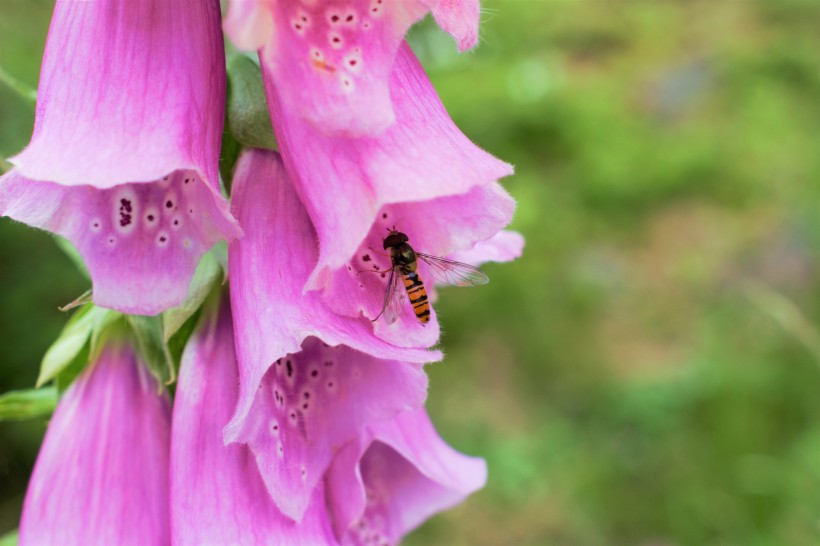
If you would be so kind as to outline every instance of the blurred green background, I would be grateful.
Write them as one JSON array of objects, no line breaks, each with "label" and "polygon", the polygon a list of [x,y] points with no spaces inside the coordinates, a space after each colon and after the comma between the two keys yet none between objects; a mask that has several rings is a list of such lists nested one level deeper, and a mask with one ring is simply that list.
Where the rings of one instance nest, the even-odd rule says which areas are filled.
[{"label": "blurred green background", "polygon": [[[820,183],[820,5],[817,0],[495,1],[484,1],[481,45],[476,52],[458,56],[450,39],[427,21],[412,31],[412,41],[455,121],[477,143],[516,166],[517,174],[505,183],[520,204],[513,227],[526,235],[525,257],[514,263],[486,267],[494,282],[476,290],[447,290],[437,306],[444,328],[445,363],[431,366],[430,412],[444,437],[460,450],[488,458],[489,485],[461,506],[430,521],[406,541],[411,545],[818,545],[820,538]],[[55,309],[86,289],[83,280],[48,236],[4,219],[0,223],[0,390],[33,386],[40,357],[67,318]],[[52,5],[47,0],[0,1],[0,66],[34,87]],[[0,533],[14,528],[45,423],[0,423]],[[0,154],[8,157],[28,143],[33,110],[0,85]]]}]

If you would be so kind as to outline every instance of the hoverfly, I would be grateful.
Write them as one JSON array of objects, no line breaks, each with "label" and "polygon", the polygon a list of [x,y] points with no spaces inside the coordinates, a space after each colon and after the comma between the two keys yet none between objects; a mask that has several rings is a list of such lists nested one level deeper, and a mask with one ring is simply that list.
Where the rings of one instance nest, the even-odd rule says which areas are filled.
[{"label": "hoverfly", "polygon": [[[383,242],[384,249],[389,251],[391,262],[391,270],[388,280],[382,311],[373,319],[374,323],[382,314],[389,325],[398,319],[404,304],[403,292],[406,292],[417,318],[423,325],[430,321],[430,309],[424,283],[416,271],[418,265],[417,258],[422,259],[429,267],[432,275],[437,281],[454,286],[469,286],[485,284],[490,281],[488,276],[476,267],[463,263],[414,251],[409,244],[407,235],[393,228]],[[404,289],[399,285],[403,281]]]}]

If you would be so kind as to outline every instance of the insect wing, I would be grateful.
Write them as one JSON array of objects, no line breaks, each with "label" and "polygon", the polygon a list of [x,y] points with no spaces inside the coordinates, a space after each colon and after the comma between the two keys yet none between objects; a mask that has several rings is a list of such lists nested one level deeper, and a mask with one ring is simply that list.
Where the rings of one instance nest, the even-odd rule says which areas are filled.
[{"label": "insect wing", "polygon": [[472,286],[485,284],[489,282],[489,277],[482,271],[476,267],[464,263],[420,253],[415,254],[430,266],[430,271],[434,278],[439,282],[456,286]]},{"label": "insect wing", "polygon": [[401,282],[401,274],[396,269],[392,269],[390,275],[384,301],[382,313],[387,324],[393,324],[398,318],[402,310],[404,301],[403,300],[404,290]]}]

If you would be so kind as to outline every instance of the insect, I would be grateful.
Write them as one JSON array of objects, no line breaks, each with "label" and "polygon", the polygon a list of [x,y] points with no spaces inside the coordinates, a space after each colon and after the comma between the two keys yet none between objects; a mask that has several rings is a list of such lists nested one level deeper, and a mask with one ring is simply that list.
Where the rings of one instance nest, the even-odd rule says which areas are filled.
[{"label": "insect", "polygon": [[[382,311],[373,319],[373,323],[383,315],[386,322],[391,325],[398,319],[404,304],[403,292],[406,292],[417,318],[423,325],[430,321],[430,308],[424,283],[417,272],[418,258],[424,261],[429,267],[431,273],[437,281],[454,286],[469,286],[485,284],[490,281],[488,276],[476,267],[463,263],[414,251],[408,242],[407,235],[392,228],[383,243],[384,249],[389,251],[391,262],[391,270],[388,280]],[[403,280],[404,291],[400,284]]]}]

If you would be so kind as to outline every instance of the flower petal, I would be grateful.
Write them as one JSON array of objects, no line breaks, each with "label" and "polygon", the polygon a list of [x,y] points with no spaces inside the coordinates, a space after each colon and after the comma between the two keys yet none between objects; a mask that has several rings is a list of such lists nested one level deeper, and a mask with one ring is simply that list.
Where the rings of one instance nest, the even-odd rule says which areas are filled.
[{"label": "flower petal", "polygon": [[465,51],[474,47],[478,42],[478,35],[480,19],[480,0],[440,0],[433,10],[433,15],[436,21],[441,28],[452,35],[456,40],[460,51]]},{"label": "flower petal", "polygon": [[221,430],[234,408],[237,394],[237,370],[230,310],[226,302],[218,312],[209,311],[186,347],[182,360],[173,417],[171,461],[171,499],[172,541],[176,544],[282,544],[307,546],[336,543],[325,506],[323,486],[316,487],[301,523],[297,524],[283,515],[271,499],[250,449],[244,445],[223,445]]},{"label": "flower petal", "polygon": [[29,146],[12,160],[21,175],[32,180],[57,182],[64,185],[90,185],[104,189],[123,183],[157,180],[177,169],[195,169],[213,188],[218,189],[218,154],[221,140],[225,86],[224,54],[218,0],[208,0],[187,4],[158,0],[119,2],[109,0],[90,2],[56,2],[42,66],[34,132]]},{"label": "flower petal", "polygon": [[376,338],[368,319],[344,317],[335,314],[324,304],[317,293],[302,293],[306,280],[316,260],[316,236],[309,219],[290,185],[278,155],[272,152],[254,150],[243,153],[235,174],[232,200],[236,214],[247,231],[245,237],[229,246],[231,293],[240,380],[239,402],[235,414],[225,430],[226,442],[239,441],[263,378],[277,359],[302,352],[304,339],[312,336],[331,346],[345,345],[351,349],[384,360],[421,363],[441,359],[441,353],[415,349],[402,349]]},{"label": "flower petal", "polygon": [[520,233],[508,230],[502,230],[489,239],[477,242],[473,248],[455,253],[449,256],[450,259],[477,266],[487,262],[509,262],[521,257],[525,243],[524,238]]},{"label": "flower petal", "polygon": [[328,134],[357,136],[379,134],[395,120],[388,83],[388,77],[397,51],[408,29],[429,10],[431,0],[348,0],[340,2],[303,2],[296,0],[280,0],[266,4],[275,29],[265,47],[264,60],[279,86],[278,91],[284,108],[303,118],[316,130]]},{"label": "flower petal", "polygon": [[154,314],[181,303],[186,296],[189,282],[202,255],[216,242],[227,236],[233,238],[237,229],[222,199],[215,200],[211,191],[193,171],[176,171],[155,184],[133,183],[102,190],[89,186],[64,187],[55,183],[32,181],[15,170],[0,178],[0,213],[33,226],[64,236],[78,249],[93,279],[93,300],[98,305],[133,314]]},{"label": "flower petal", "polygon": [[434,514],[462,502],[468,495],[481,488],[486,483],[486,465],[484,460],[463,455],[455,451],[438,436],[424,409],[399,414],[393,421],[380,423],[370,427],[371,440],[349,445],[337,456],[327,478],[329,505],[334,516],[334,526],[338,535],[344,534],[344,544],[393,544]]},{"label": "flower petal", "polygon": [[227,15],[223,24],[226,32],[236,47],[250,51],[255,51],[259,49],[273,37],[274,27],[271,3],[277,0],[233,0],[228,3]]},{"label": "flower petal", "polygon": [[427,378],[421,365],[379,360],[344,346],[329,347],[315,337],[304,341],[301,352],[281,357],[266,375],[256,393],[254,404],[236,441],[247,443],[254,455],[267,487],[278,507],[287,515],[297,520],[301,519],[311,497],[311,493],[321,481],[338,447],[356,439],[364,426],[388,420],[401,411],[422,406],[426,395]]},{"label": "flower petal", "polygon": [[88,368],[63,396],[51,421],[28,488],[20,528],[20,544],[164,544],[168,542],[168,465],[170,410],[167,398],[158,394],[158,386],[143,367],[136,362],[130,348],[109,346],[103,352],[96,364]]},{"label": "flower petal", "polygon": [[[240,231],[219,191],[218,162],[224,111],[225,89],[224,55],[217,0],[208,0],[190,5],[160,0],[118,2],[101,0],[93,2],[57,2],[43,62],[34,132],[29,146],[10,161],[17,167],[0,179],[0,214],[64,235],[77,246],[91,271],[95,304],[134,314],[154,314],[182,302],[199,257],[217,240],[238,238]],[[167,192],[179,195],[180,202],[166,210]],[[131,211],[121,200],[131,201]]]},{"label": "flower petal", "polygon": [[[494,158],[470,142],[452,122],[409,47],[405,44],[399,51],[390,79],[391,91],[398,121],[376,138],[329,137],[317,131],[288,109],[280,96],[279,82],[263,64],[264,81],[275,130],[287,169],[318,233],[320,244],[319,260],[308,282],[309,289],[329,288],[324,300],[337,312],[356,317],[361,311],[372,320],[381,309],[386,281],[374,274],[369,281],[355,277],[362,258],[372,248],[381,249],[386,227],[395,226],[410,236],[416,250],[431,254],[444,255],[472,247],[476,241],[489,238],[510,222],[515,204],[495,181],[513,172],[510,166]],[[438,328],[434,320],[423,329],[407,311],[394,331],[377,322],[377,335],[391,342],[409,346],[430,346],[438,337]],[[361,297],[359,283],[369,295]]]}]

